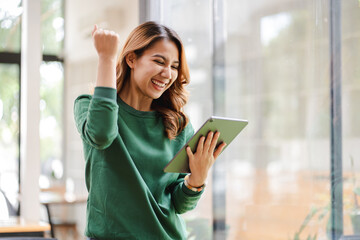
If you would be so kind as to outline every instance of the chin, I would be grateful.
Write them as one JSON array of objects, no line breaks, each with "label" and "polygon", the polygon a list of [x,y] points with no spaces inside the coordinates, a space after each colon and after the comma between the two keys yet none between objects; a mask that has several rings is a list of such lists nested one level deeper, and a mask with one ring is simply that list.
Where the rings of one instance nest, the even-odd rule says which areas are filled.
[{"label": "chin", "polygon": [[155,100],[159,99],[162,95],[162,94],[158,96],[153,96],[152,99]]},{"label": "chin", "polygon": [[149,96],[154,100],[159,99],[164,93],[164,92],[160,94],[159,93],[157,94],[153,94]]}]

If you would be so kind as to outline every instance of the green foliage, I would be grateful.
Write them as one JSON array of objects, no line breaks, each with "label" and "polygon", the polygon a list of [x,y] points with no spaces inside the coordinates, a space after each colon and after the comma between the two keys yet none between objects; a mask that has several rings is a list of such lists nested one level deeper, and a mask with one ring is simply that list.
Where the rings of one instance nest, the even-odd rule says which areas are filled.
[{"label": "green foliage", "polygon": [[360,187],[356,187],[358,188],[354,188],[354,190],[353,190],[356,195],[360,196]]},{"label": "green foliage", "polygon": [[42,0],[41,2],[42,14],[41,18],[42,22],[41,29],[42,27],[42,32],[43,50],[44,54],[62,55],[63,45],[63,31],[64,33],[63,25],[64,21],[63,17],[63,13],[62,0]]},{"label": "green foliage", "polygon": [[[299,229],[294,235],[293,240],[298,240],[302,239],[300,237],[301,234],[308,225],[314,216],[319,212],[323,213],[324,209],[322,208],[312,207],[310,210],[310,211],[306,216],[301,225]],[[312,240],[317,238],[317,234],[312,235],[310,234],[309,234],[306,239],[308,240]],[[322,215],[321,220],[323,217]],[[320,220],[320,217],[319,218]]]},{"label": "green foliage", "polygon": [[17,136],[19,132],[19,121],[18,117],[19,109],[19,69],[17,65],[0,64],[0,99],[2,103],[3,111],[3,115],[0,121],[1,126],[0,131],[0,136],[1,136],[6,127],[13,135],[13,140],[17,142]]},{"label": "green foliage", "polygon": [[[0,20],[0,51],[13,52],[20,52],[20,45],[21,20],[20,16],[21,12],[21,0],[16,7],[9,9],[4,8],[0,7],[0,15],[3,16]],[[11,10],[9,11],[6,10]]]}]

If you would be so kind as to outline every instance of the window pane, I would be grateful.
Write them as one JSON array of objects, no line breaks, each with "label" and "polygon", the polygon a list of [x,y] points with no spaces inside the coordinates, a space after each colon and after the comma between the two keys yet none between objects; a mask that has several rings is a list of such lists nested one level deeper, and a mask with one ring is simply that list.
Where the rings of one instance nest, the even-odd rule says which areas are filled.
[{"label": "window pane", "polygon": [[5,0],[6,1],[0,1],[0,52],[6,51],[9,52],[20,52],[20,45],[21,19],[20,17],[22,13],[21,0],[13,0],[9,1]]},{"label": "window pane", "polygon": [[17,194],[19,190],[18,173],[19,165],[19,105],[20,107],[19,98],[19,66],[15,64],[0,64],[0,139],[0,189],[4,191],[13,204],[17,204]]},{"label": "window pane", "polygon": [[[180,1],[163,1],[163,8],[164,24],[173,28],[180,36],[185,47],[186,56],[190,70],[190,76],[191,82],[187,89],[190,91],[190,97],[185,109],[195,130],[199,128],[205,120],[212,115],[212,77],[211,73],[212,65],[211,48],[212,50],[211,35],[211,16],[212,10],[211,5],[211,1],[203,0],[184,0]],[[199,202],[196,209],[184,215],[190,235],[190,239],[212,239],[212,199],[211,182],[209,182],[206,190]],[[207,180],[212,180],[210,175]]]},{"label": "window pane", "polygon": [[62,152],[63,148],[62,143],[63,136],[62,132],[63,122],[62,116],[63,110],[63,88],[64,76],[62,63],[58,62],[43,62],[40,68],[41,77],[40,96],[41,97],[40,104],[40,145],[41,167],[41,173],[43,176],[41,179],[40,186],[45,188],[48,187],[51,182],[61,179],[63,175]]},{"label": "window pane", "polygon": [[42,14],[41,18],[42,22],[41,28],[43,45],[43,54],[61,55],[63,49],[64,29],[63,6],[63,0],[42,0],[41,2]]},{"label": "window pane", "polygon": [[360,104],[360,70],[357,63],[360,63],[360,28],[353,28],[360,25],[360,4],[358,0],[349,0],[347,1],[341,1],[342,5],[342,84],[342,94],[343,98],[342,107],[343,117],[342,115],[343,125],[343,179],[344,177],[343,189],[344,193],[343,197],[344,209],[343,207],[344,235],[356,234],[360,235],[360,148],[360,112],[358,111]]},{"label": "window pane", "polygon": [[287,4],[282,1],[248,1],[228,0],[226,13],[228,32],[226,46],[226,89],[224,95],[226,99],[226,116],[248,119],[249,124],[242,134],[228,147],[227,190],[227,224],[229,228],[229,239],[309,239],[308,237],[319,239],[327,239],[327,226],[329,215],[330,191],[329,173],[330,169],[330,145],[329,141],[330,131],[329,74],[328,3],[324,1],[313,1],[295,0]]}]

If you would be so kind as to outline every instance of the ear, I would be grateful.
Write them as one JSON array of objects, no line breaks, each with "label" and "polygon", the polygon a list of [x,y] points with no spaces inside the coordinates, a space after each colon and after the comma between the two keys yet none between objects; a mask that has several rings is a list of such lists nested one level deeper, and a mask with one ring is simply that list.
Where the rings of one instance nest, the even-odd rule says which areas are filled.
[{"label": "ear", "polygon": [[126,62],[130,68],[133,68],[135,63],[136,58],[136,54],[133,52],[131,52],[127,54],[125,58],[126,60]]}]

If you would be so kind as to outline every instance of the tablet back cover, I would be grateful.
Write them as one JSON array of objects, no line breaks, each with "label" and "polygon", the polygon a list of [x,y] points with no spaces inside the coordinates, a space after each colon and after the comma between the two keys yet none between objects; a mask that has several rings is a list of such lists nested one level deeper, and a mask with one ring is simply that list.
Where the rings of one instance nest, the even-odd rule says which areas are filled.
[{"label": "tablet back cover", "polygon": [[193,152],[195,152],[198,142],[201,136],[206,136],[209,131],[220,131],[220,136],[217,143],[217,146],[223,142],[227,144],[223,150],[223,152],[226,148],[232,141],[245,127],[249,122],[246,120],[235,119],[216,117],[210,117],[203,125],[185,145],[174,157],[167,165],[164,169],[165,172],[186,173],[190,173],[189,164],[187,155],[185,147],[190,146]]}]

